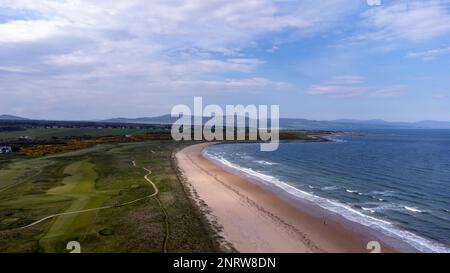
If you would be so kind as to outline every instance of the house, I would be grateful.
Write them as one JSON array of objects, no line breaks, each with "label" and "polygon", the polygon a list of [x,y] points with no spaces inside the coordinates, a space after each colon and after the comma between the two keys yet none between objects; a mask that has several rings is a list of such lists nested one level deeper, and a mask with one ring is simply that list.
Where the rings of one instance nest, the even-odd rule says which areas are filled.
[{"label": "house", "polygon": [[13,152],[12,151],[12,148],[9,146],[0,146],[0,154],[4,154]]},{"label": "house", "polygon": [[21,136],[20,135],[19,140],[30,140],[33,139],[29,136]]}]

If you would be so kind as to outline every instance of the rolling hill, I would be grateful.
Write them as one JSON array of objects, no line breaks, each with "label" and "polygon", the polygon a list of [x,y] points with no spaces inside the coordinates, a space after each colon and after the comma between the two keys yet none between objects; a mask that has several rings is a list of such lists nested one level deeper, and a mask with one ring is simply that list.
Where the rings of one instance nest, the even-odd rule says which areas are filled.
[{"label": "rolling hill", "polygon": [[29,119],[17,116],[2,114],[4,115],[0,115],[0,120],[27,120]]},{"label": "rolling hill", "polygon": [[[440,121],[434,121],[404,122],[391,122],[378,119],[367,120],[342,119],[327,121],[312,120],[296,118],[280,118],[280,127],[286,129],[296,129],[319,130],[354,130],[383,129],[450,129],[450,122]],[[131,123],[154,124],[170,124],[178,120],[168,115],[161,115],[163,116],[134,118],[116,118],[105,120],[102,122],[121,123]],[[206,122],[210,118],[203,118],[203,122]],[[248,118],[246,118],[246,122],[248,122]]]}]

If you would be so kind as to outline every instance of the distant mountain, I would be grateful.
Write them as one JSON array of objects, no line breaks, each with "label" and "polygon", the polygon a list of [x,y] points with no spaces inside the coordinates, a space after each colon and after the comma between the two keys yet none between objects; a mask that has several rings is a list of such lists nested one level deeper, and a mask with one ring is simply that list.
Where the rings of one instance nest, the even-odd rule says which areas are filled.
[{"label": "distant mountain", "polygon": [[177,118],[172,118],[171,115],[161,115],[163,116],[151,117],[130,118],[124,118],[122,117],[103,120],[103,122],[120,123],[131,123],[152,124],[171,124],[177,120]]},{"label": "distant mountain", "polygon": [[343,119],[335,120],[334,122],[350,124],[366,125],[378,127],[391,127],[395,128],[428,129],[450,129],[450,122],[442,121],[435,121],[431,120],[415,122],[390,122],[378,119],[370,120],[361,120]]},{"label": "distant mountain", "polygon": [[[328,121],[307,121],[302,124],[296,123],[294,127],[303,125],[304,128],[323,129],[325,128],[331,130],[348,130],[381,129],[379,130],[386,129],[450,129],[450,122],[436,121],[405,122],[388,122],[388,121],[373,119],[375,120],[361,120],[343,119],[338,120]],[[287,127],[292,127],[292,122],[284,122],[280,121],[280,123],[285,125]]]},{"label": "distant mountain", "polygon": [[[101,121],[103,122],[120,123],[130,123],[151,124],[171,124],[178,120],[177,116],[175,118],[170,115],[164,115],[160,116],[152,117],[128,118],[116,118],[104,120]],[[202,119],[202,123],[206,123],[211,118],[203,117]],[[194,122],[194,116],[190,116],[192,125]],[[225,118],[227,117],[223,117],[223,120],[225,124]],[[248,120],[248,118],[246,118],[246,123]]]},{"label": "distant mountain", "polygon": [[450,129],[450,122],[440,121],[426,120],[428,121],[423,121],[412,123],[422,128],[427,128],[432,129],[436,128],[441,129]]},{"label": "distant mountain", "polygon": [[22,117],[10,115],[0,115],[0,120],[29,120],[27,119]]},{"label": "distant mountain", "polygon": [[[450,122],[436,121],[405,122],[390,122],[378,119],[367,120],[342,119],[327,121],[323,121],[294,118],[280,118],[280,128],[287,129],[325,130],[357,130],[380,129],[378,130],[387,129],[450,129]],[[105,120],[102,122],[123,123],[159,124],[171,124],[179,118],[173,118],[169,115],[162,115],[164,116],[133,118],[116,118]],[[203,123],[204,123],[211,118],[203,118]],[[250,120],[246,117],[246,124]],[[223,118],[225,122],[225,117],[223,117]]]},{"label": "distant mountain", "polygon": [[[293,130],[298,129],[313,130],[356,131],[372,130],[376,129],[380,130],[397,129],[450,129],[450,122],[442,121],[427,120],[416,122],[391,122],[378,119],[366,120],[344,119],[330,120],[326,121],[320,120],[313,120],[297,118],[281,118],[279,124],[280,128]],[[166,115],[151,117],[127,118],[122,117],[109,119],[95,122],[118,123],[143,124],[171,124],[179,118],[174,118],[167,114]],[[10,115],[0,115],[0,120],[7,121],[32,121],[22,117]],[[210,118],[203,117],[202,119],[203,123],[207,122]],[[250,118],[245,118],[245,123],[248,124]],[[238,126],[243,126],[245,125],[239,122]],[[191,116],[191,121],[193,125],[193,116]],[[222,118],[225,125],[225,117]],[[268,125],[270,127],[270,120]]]},{"label": "distant mountain", "polygon": [[344,119],[328,121],[322,121],[302,119],[280,119],[280,127],[288,129],[298,129],[298,128],[310,130],[358,130],[381,129],[411,129],[416,127],[406,123],[394,123],[388,122],[381,120],[366,120],[368,121],[358,120]]}]

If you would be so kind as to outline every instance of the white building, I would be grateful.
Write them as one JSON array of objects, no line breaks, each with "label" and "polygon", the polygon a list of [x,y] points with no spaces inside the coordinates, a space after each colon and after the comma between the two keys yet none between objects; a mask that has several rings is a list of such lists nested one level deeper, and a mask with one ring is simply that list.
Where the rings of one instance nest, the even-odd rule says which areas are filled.
[{"label": "white building", "polygon": [[20,135],[19,140],[30,140],[33,139],[29,136],[21,136]]},{"label": "white building", "polygon": [[0,154],[6,153],[10,153],[12,152],[12,148],[9,146],[0,146]]}]

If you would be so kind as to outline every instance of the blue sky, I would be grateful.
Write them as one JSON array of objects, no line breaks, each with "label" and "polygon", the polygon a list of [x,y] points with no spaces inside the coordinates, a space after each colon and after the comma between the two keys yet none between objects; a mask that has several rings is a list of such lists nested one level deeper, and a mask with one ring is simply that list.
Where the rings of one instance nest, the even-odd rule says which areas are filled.
[{"label": "blue sky", "polygon": [[126,117],[151,116],[169,113],[173,106],[180,103],[192,105],[194,96],[203,96],[205,103],[224,104],[280,104],[281,116],[326,120],[344,118],[367,119],[383,119],[393,121],[450,120],[450,0],[444,0],[381,0],[381,5],[369,5],[367,0],[279,1],[259,0],[236,1],[230,0],[152,0],[115,1],[97,0],[0,0],[0,94],[3,98],[0,112],[34,118],[57,119],[98,119],[121,116]]}]

